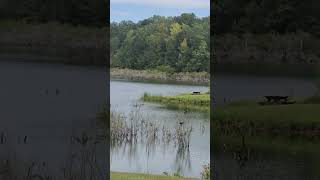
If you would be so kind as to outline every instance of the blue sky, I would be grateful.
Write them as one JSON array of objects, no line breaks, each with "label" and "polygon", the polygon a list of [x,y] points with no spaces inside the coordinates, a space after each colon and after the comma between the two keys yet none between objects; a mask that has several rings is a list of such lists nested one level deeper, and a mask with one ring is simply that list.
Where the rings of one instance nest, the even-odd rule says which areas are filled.
[{"label": "blue sky", "polygon": [[210,12],[210,0],[111,0],[111,22],[115,21],[118,22],[122,20],[130,20],[136,22],[140,20],[148,18],[154,15],[169,16],[177,16],[183,13],[193,13],[199,17],[209,16]]}]

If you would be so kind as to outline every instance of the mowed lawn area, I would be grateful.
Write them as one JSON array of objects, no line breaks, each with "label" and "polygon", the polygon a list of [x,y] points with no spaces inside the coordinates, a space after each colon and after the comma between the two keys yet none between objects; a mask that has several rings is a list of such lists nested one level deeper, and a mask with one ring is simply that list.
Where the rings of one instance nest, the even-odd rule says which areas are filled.
[{"label": "mowed lawn area", "polygon": [[191,178],[180,177],[170,176],[152,175],[145,174],[133,173],[125,173],[115,172],[111,172],[111,180],[199,180],[201,179]]},{"label": "mowed lawn area", "polygon": [[214,125],[213,127],[217,130],[222,131],[227,131],[240,132],[245,134],[250,133],[257,134],[261,133],[265,134],[290,135],[309,137],[315,137],[320,135],[320,97],[309,97],[311,98],[296,100],[296,104],[276,105],[260,105],[256,102],[250,101],[233,102],[223,105],[218,106],[214,108],[211,121]]}]

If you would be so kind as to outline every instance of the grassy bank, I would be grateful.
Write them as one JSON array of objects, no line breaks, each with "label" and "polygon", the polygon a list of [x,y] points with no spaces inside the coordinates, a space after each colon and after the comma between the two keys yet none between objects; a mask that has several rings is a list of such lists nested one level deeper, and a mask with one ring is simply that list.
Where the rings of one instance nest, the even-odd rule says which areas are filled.
[{"label": "grassy bank", "polygon": [[[259,152],[270,152],[278,154],[306,155],[304,154],[314,155],[320,157],[318,152],[320,151],[320,142],[317,140],[307,140],[304,138],[295,138],[281,137],[259,136],[245,136],[244,141],[245,147],[251,150]],[[230,152],[234,151],[243,146],[242,137],[237,135],[225,136],[217,134],[219,133],[214,133],[214,135],[212,136],[214,144],[212,151],[221,151],[226,150]]]},{"label": "grassy bank", "polygon": [[173,176],[169,176],[151,175],[145,174],[131,173],[127,173],[111,172],[111,180],[198,180],[200,179],[192,178],[179,177]]},{"label": "grassy bank", "polygon": [[212,113],[212,122],[216,132],[223,134],[253,135],[271,135],[293,137],[318,138],[320,133],[320,115],[319,111],[320,107],[320,102],[318,97],[314,97],[310,98],[297,100],[297,104],[279,105],[260,105],[256,102],[249,101],[235,102],[219,106],[214,109]]},{"label": "grassy bank", "polygon": [[210,93],[206,92],[208,93],[203,93],[195,95],[191,93],[187,94],[181,94],[173,96],[149,95],[151,94],[145,93],[142,99],[143,101],[150,102],[154,102],[164,104],[170,107],[175,108],[187,110],[199,111],[208,112],[210,111]]},{"label": "grassy bank", "polygon": [[108,45],[105,40],[107,36],[108,28],[106,27],[100,28],[96,27],[78,26],[67,24],[63,24],[55,22],[41,23],[43,24],[35,23],[28,23],[24,21],[6,21],[2,20],[0,23],[0,60],[5,61],[41,62],[52,63],[78,64],[101,65],[106,64],[106,52]]},{"label": "grassy bank", "polygon": [[209,73],[203,72],[190,72],[170,73],[157,70],[137,70],[127,69],[111,68],[110,74],[112,79],[134,80],[137,81],[145,81],[166,82],[171,82],[175,83],[176,82],[187,83],[203,85],[208,85],[210,81],[210,77]]}]

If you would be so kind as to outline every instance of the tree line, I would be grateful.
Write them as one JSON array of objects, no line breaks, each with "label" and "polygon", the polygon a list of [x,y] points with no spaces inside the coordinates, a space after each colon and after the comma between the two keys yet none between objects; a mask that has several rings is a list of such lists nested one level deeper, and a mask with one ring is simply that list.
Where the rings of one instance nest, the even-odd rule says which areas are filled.
[{"label": "tree line", "polygon": [[213,25],[215,34],[236,33],[240,34],[247,33],[262,34],[271,32],[276,33],[283,34],[301,31],[313,34],[319,36],[320,34],[320,13],[319,9],[320,5],[320,0],[303,0],[305,1],[297,0],[212,0],[213,5],[211,11],[214,16]]},{"label": "tree line", "polygon": [[320,55],[318,49],[320,42],[320,13],[319,9],[320,5],[320,1],[316,0],[307,0],[303,1],[299,0],[214,0],[212,6],[211,12],[212,16],[212,28],[213,36],[211,36],[214,46],[212,62],[219,64],[237,64],[241,63],[246,64],[281,64],[285,65],[294,64],[315,64],[320,63]]},{"label": "tree line", "polygon": [[111,66],[114,67],[136,69],[156,69],[169,72],[196,72],[209,71],[210,55],[210,21],[210,17],[198,18],[192,13],[186,13],[175,17],[170,17],[154,16],[136,23],[129,21],[115,22],[111,23],[111,39],[110,43],[111,47]]},{"label": "tree line", "polygon": [[22,0],[24,1],[16,0],[1,0],[0,5],[0,19],[14,19],[19,20],[23,19],[29,22],[45,23],[51,21],[57,21],[63,23],[80,24],[84,25],[103,26],[107,25],[108,20],[108,12],[109,8],[108,5],[107,0]]}]

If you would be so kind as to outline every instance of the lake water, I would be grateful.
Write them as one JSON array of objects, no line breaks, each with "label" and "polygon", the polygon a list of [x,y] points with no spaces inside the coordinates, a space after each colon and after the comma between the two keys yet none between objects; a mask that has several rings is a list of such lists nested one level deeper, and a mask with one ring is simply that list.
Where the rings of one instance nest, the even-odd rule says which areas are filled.
[{"label": "lake water", "polygon": [[[273,137],[252,140],[247,138],[244,142],[256,144],[255,146],[241,145],[241,138],[238,138],[240,143],[236,145],[225,137],[217,142],[213,140],[211,157],[212,156],[214,168],[214,179],[245,180],[298,180],[302,179],[309,180],[316,180],[320,179],[320,159],[319,150],[320,144],[319,139],[315,140],[303,140],[295,138],[291,138],[281,139]],[[314,80],[301,78],[271,77],[259,77],[236,75],[216,74],[212,89],[215,89],[215,103],[221,104],[225,102],[244,99],[250,99],[259,101],[263,100],[263,96],[270,95],[278,95],[300,97],[312,96],[317,92],[317,88],[315,84]],[[239,152],[246,155],[247,158],[238,159]],[[237,137],[232,138],[237,139]]]},{"label": "lake water", "polygon": [[157,95],[173,95],[181,93],[188,93],[194,91],[208,91],[208,87],[187,85],[157,84],[120,81],[111,81],[110,86],[111,90],[110,93],[111,109],[114,111],[123,113],[128,116],[130,112],[134,110],[137,103],[143,103],[142,105],[140,110],[145,117],[149,120],[165,124],[167,126],[173,128],[179,121],[184,121],[186,126],[192,126],[193,130],[191,136],[190,149],[186,154],[182,155],[177,152],[177,148],[172,145],[164,147],[162,145],[158,145],[153,151],[151,155],[148,155],[145,144],[140,143],[133,155],[129,147],[124,147],[120,150],[111,152],[111,171],[148,173],[157,174],[161,174],[166,171],[170,174],[180,171],[180,174],[191,177],[200,177],[200,173],[203,165],[209,163],[210,159],[210,143],[209,116],[208,114],[192,112],[185,113],[182,111],[168,109],[161,105],[150,103],[144,103],[140,99],[143,95],[146,92]]},{"label": "lake water", "polygon": [[[94,138],[99,134],[103,134],[105,129],[101,128],[96,118],[97,113],[101,110],[107,96],[106,75],[104,68],[70,66],[22,63],[6,63],[0,62],[0,124],[0,179],[9,179],[15,177],[21,179],[26,176],[31,176],[37,174],[42,177],[47,176],[57,179],[66,179],[71,176],[78,178],[85,177],[88,179],[103,179],[106,175],[104,169],[107,169],[106,156],[106,150],[108,146],[104,143],[93,144],[90,139],[85,145],[74,139],[89,137]],[[81,158],[89,154],[93,154],[100,158],[95,162],[89,158],[84,164]],[[85,167],[88,169],[86,173],[80,169]],[[89,170],[90,165],[97,168]],[[96,177],[92,177],[90,173],[96,174]],[[2,170],[9,168],[10,171]],[[84,165],[80,168],[80,164]]]},{"label": "lake water", "polygon": [[[163,172],[174,172],[180,169],[184,176],[199,177],[202,165],[209,162],[210,154],[210,148],[209,146],[210,136],[208,117],[200,113],[193,113],[185,114],[180,111],[168,109],[161,105],[150,103],[143,103],[142,110],[145,115],[149,116],[151,120],[163,122],[167,124],[172,125],[184,119],[199,131],[194,131],[191,139],[190,154],[186,160],[177,160],[179,156],[174,146],[170,146],[164,151],[160,144],[152,155],[148,155],[142,143],[132,154],[132,149],[125,147],[111,154],[111,170],[115,171],[148,173],[159,174]],[[310,153],[298,153],[293,150],[287,150],[280,152],[268,149],[252,149],[251,158],[246,163],[245,167],[240,167],[238,162],[234,158],[233,151],[222,151],[223,144],[215,144],[216,148],[212,150],[212,156],[214,160],[214,171],[217,172],[216,179],[297,179],[306,178],[313,179],[318,176],[314,169],[320,166],[316,162],[320,157]],[[223,103],[226,101],[246,99],[260,99],[266,95],[310,96],[314,94],[317,89],[313,81],[309,79],[297,78],[273,77],[261,77],[225,75],[215,75],[215,80],[212,84],[214,88],[216,103]],[[139,99],[145,91],[152,94],[167,95],[172,95],[186,92],[199,91],[208,91],[207,87],[182,85],[144,83],[120,81],[111,81],[111,104],[113,110],[127,114],[133,109],[137,103],[142,103]],[[200,130],[203,124],[206,128],[204,133]],[[315,147],[311,146],[310,148],[317,148],[317,143],[311,142]],[[271,139],[265,143],[274,143]],[[302,141],[302,145],[307,142]]]},{"label": "lake water", "polygon": [[216,103],[221,103],[231,101],[241,100],[246,99],[260,99],[264,96],[273,96],[271,95],[288,96],[301,97],[314,95],[317,89],[315,85],[313,80],[304,78],[271,77],[263,76],[258,77],[252,76],[238,75],[218,74],[214,76],[214,81],[215,82],[211,83]]},{"label": "lake water", "polygon": [[[208,118],[205,114],[192,112],[185,114],[178,110],[170,110],[161,105],[149,103],[143,103],[142,112],[153,121],[159,121],[172,127],[183,118],[185,120],[197,130],[192,133],[190,153],[185,160],[177,160],[179,156],[174,146],[164,147],[160,145],[155,149],[152,155],[147,155],[144,144],[140,144],[133,154],[131,149],[126,147],[111,153],[111,171],[135,172],[159,174],[166,172],[172,173],[180,169],[184,176],[199,177],[202,166],[208,162],[210,157],[209,136],[210,132]],[[317,88],[311,80],[299,78],[271,77],[257,77],[228,75],[224,74],[222,75],[215,75],[215,79],[212,85],[214,90],[215,102],[219,104],[224,102],[245,99],[259,99],[266,95],[310,96],[314,94]],[[240,179],[247,179],[251,177],[260,177],[257,173],[263,170],[266,178],[283,177],[288,176],[288,170],[296,170],[293,174],[292,178],[300,174],[311,172],[302,170],[298,171],[302,164],[312,166],[307,163],[306,158],[299,158],[290,152],[281,155],[277,155],[273,152],[266,153],[263,149],[262,152],[258,151],[248,163],[247,168],[239,168],[236,161],[233,158],[233,153],[229,152],[213,151],[214,164],[219,175],[219,179],[234,179],[238,174]],[[181,93],[196,91],[207,91],[208,87],[197,86],[158,84],[118,81],[111,81],[111,106],[113,111],[121,112],[127,115],[133,110],[137,103],[142,103],[140,100],[144,92],[161,95],[173,95]],[[202,126],[206,127],[204,132],[200,131]],[[260,168],[255,166],[260,164]]]},{"label": "lake water", "polygon": [[[31,175],[51,176],[55,175],[55,179],[62,179],[73,173],[88,179],[103,179],[105,174],[108,144],[100,143],[83,146],[70,137],[83,138],[87,136],[92,140],[96,140],[96,136],[104,136],[105,131],[96,120],[96,116],[105,102],[108,92],[105,73],[103,68],[37,64],[0,63],[0,123],[0,179],[8,179],[13,176],[26,176],[31,167]],[[158,104],[144,103],[139,100],[145,91],[153,94],[172,95],[185,92],[198,91],[207,91],[208,87],[198,86],[146,83],[118,81],[110,81],[110,99],[113,111],[121,112],[128,116],[130,112],[134,110],[137,103],[142,104],[141,111],[149,120],[165,124],[169,127],[173,127],[179,122],[184,121],[186,126],[193,126],[189,152],[183,154],[179,153],[173,144],[166,147],[156,146],[151,153],[147,153],[145,146],[141,143],[133,153],[128,147],[123,147],[121,151],[111,151],[111,170],[116,171],[161,174],[165,172],[172,173],[179,170],[183,176],[199,177],[203,165],[209,162],[210,156],[210,136],[208,114],[186,112],[170,109]],[[236,174],[245,179],[261,176],[268,177],[259,179],[319,179],[319,165],[320,159],[318,153],[308,153],[320,149],[320,142],[297,142],[306,147],[306,151],[297,153],[293,150],[277,153],[268,149],[255,149],[252,153],[252,158],[247,162],[245,167],[240,168],[234,159],[232,152],[226,152],[219,150],[212,150],[212,156],[220,179],[235,179],[231,174]],[[314,94],[316,88],[312,81],[306,79],[276,78],[217,75],[214,82],[216,99],[217,104],[225,101],[248,98],[256,98],[264,95],[279,94],[301,96],[308,96]],[[90,169],[91,161],[82,158],[84,154],[90,155],[94,154],[96,158],[95,164],[96,168]],[[80,170],[88,165],[89,172],[84,173]],[[5,166],[9,166],[10,171],[2,171]],[[98,175],[95,177],[88,177],[91,172]],[[63,168],[73,170],[66,173]],[[71,168],[72,164],[79,164]],[[270,139],[267,143],[273,143]],[[80,164],[85,164],[81,168]]]}]

